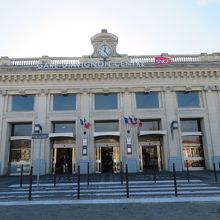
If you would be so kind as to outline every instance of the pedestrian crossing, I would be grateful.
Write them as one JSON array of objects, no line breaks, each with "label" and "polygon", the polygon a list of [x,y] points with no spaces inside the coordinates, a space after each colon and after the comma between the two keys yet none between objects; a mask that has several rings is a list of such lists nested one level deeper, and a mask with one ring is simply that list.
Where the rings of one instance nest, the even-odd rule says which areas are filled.
[{"label": "pedestrian crossing", "polygon": [[[128,197],[131,198],[166,198],[175,197],[174,185],[173,180],[158,180],[155,184],[155,182],[151,180],[149,181],[129,181],[128,186],[128,192],[126,187],[126,183],[121,184],[121,182],[90,182],[89,186],[86,182],[80,183],[80,194],[78,194],[78,186],[76,182],[62,183],[57,183],[56,187],[51,183],[42,183],[38,186],[35,184],[33,184],[32,189],[32,200],[65,200],[67,199],[72,200],[76,200],[79,196],[81,200],[82,199],[87,199],[91,200],[100,199],[123,199]],[[177,179],[177,187],[178,197],[184,197],[209,196],[220,197],[220,186],[217,184],[212,184],[195,179],[190,181],[189,183],[185,180]],[[28,200],[29,196],[29,185],[25,184],[21,187],[15,184],[16,185],[11,185],[3,190],[0,191],[0,201],[19,201]]]}]

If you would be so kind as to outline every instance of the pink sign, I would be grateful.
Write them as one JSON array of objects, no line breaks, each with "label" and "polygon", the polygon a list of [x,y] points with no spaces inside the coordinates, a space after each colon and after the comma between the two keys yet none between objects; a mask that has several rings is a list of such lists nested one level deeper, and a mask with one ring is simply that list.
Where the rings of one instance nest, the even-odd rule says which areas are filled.
[{"label": "pink sign", "polygon": [[171,64],[171,58],[162,56],[157,56],[159,57],[155,57],[155,63],[158,64],[164,65],[165,64]]}]

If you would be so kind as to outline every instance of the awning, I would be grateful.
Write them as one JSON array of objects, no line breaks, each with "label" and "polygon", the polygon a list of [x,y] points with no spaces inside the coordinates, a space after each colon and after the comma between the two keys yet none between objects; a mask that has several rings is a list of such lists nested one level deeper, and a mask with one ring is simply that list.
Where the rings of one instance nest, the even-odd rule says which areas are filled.
[{"label": "awning", "polygon": [[107,136],[120,136],[120,132],[118,131],[114,132],[94,132],[94,137]]},{"label": "awning", "polygon": [[49,133],[49,138],[63,137],[66,137],[75,138],[74,133]]},{"label": "awning", "polygon": [[181,136],[202,136],[202,132],[183,132],[182,131]]},{"label": "awning", "polygon": [[167,133],[167,131],[165,130],[150,130],[148,131],[141,131],[139,132],[139,136],[150,135],[166,135]]}]

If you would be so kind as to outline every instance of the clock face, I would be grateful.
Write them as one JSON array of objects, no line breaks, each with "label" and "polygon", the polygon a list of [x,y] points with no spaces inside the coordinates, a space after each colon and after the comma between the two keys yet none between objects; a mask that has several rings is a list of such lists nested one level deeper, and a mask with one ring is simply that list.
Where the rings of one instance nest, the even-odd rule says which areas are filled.
[{"label": "clock face", "polygon": [[112,54],[112,50],[109,46],[105,45],[101,46],[98,50],[99,55],[104,58],[108,57]]}]

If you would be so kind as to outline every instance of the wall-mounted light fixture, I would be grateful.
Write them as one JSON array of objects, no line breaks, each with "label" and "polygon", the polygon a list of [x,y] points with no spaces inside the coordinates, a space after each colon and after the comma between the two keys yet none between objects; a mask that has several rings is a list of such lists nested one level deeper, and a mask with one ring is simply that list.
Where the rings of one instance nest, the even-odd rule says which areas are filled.
[{"label": "wall-mounted light fixture", "polygon": [[34,133],[42,133],[42,126],[39,124],[35,124],[34,127]]},{"label": "wall-mounted light fixture", "polygon": [[171,132],[172,134],[174,129],[178,129],[179,125],[178,127],[178,121],[172,121],[171,124]]}]

